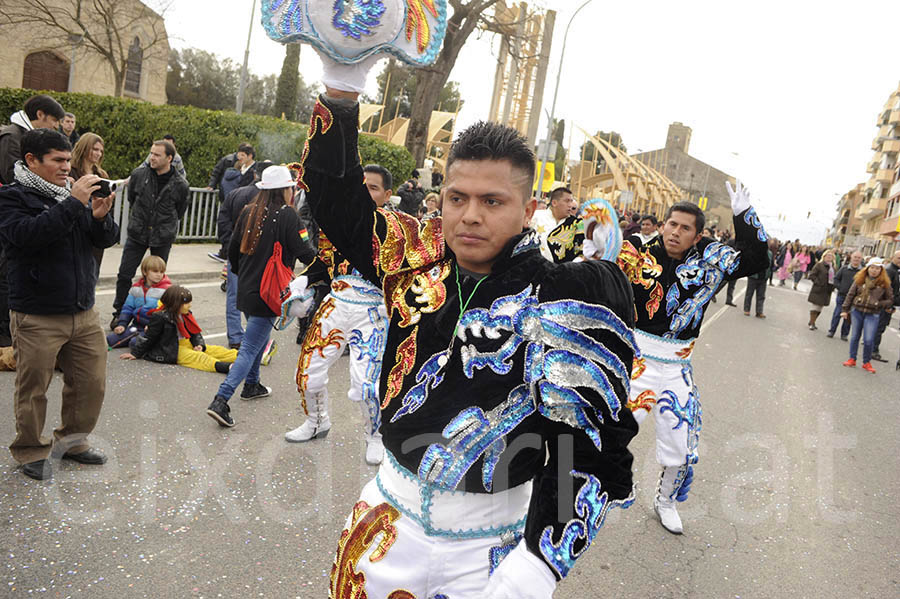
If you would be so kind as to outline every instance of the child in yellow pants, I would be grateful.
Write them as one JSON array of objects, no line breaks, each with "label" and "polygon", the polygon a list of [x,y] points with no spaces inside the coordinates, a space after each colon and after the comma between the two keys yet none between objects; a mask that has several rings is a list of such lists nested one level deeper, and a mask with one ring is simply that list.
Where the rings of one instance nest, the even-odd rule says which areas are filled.
[{"label": "child in yellow pants", "polygon": [[177,365],[208,372],[220,372],[217,368],[217,363],[223,363],[230,364],[234,362],[238,353],[238,350],[215,345],[207,345],[205,351],[198,351],[191,344],[190,340],[182,338],[178,343]]},{"label": "child in yellow pants", "polygon": [[122,355],[120,359],[142,359],[164,363],[176,363],[182,366],[208,372],[228,373],[230,366],[236,359],[238,351],[220,346],[206,345],[199,326],[191,313],[192,295],[188,289],[178,285],[172,285],[162,295],[158,308],[150,312],[150,319],[145,332],[133,339],[129,346],[131,351]]}]

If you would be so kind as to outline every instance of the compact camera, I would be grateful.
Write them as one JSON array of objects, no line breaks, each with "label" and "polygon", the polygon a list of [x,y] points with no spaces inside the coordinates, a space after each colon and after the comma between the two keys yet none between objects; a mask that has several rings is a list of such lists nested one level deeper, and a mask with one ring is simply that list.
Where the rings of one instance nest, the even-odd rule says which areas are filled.
[{"label": "compact camera", "polygon": [[121,180],[115,180],[100,179],[98,183],[100,187],[92,193],[92,197],[98,197],[103,198],[108,197],[111,193],[115,192],[122,182]]}]

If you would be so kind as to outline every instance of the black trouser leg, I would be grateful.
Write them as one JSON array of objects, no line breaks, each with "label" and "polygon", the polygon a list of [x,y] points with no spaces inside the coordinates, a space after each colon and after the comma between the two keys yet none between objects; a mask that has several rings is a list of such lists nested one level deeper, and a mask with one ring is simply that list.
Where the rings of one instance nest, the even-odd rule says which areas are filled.
[{"label": "black trouser leg", "polygon": [[4,249],[0,254],[0,347],[6,347],[11,345],[10,320],[8,297],[9,294],[7,260]]},{"label": "black trouser leg", "polygon": [[887,312],[882,311],[880,315],[878,326],[873,345],[873,353],[879,353],[880,343],[883,334],[890,322],[892,314]]},{"label": "black trouser leg", "polygon": [[760,315],[764,314],[764,305],[766,294],[766,283],[765,279],[761,278],[757,281],[756,288],[756,314]]},{"label": "black trouser leg", "polygon": [[116,293],[113,305],[115,313],[119,312],[126,298],[136,271],[142,260],[148,246],[137,242],[128,237],[124,245],[116,282]]}]

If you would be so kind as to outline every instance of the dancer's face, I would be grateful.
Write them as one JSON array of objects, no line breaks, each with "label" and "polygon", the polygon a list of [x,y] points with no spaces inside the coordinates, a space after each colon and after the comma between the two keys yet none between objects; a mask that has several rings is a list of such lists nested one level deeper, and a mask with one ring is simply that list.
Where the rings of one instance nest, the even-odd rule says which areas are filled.
[{"label": "dancer's face", "polygon": [[531,180],[527,173],[515,167],[508,160],[459,160],[451,164],[443,190],[442,211],[444,235],[447,244],[455,254],[461,267],[474,272],[488,274],[494,261],[511,238],[521,233],[533,215],[537,203],[530,196]]},{"label": "dancer's face", "polygon": [[700,240],[701,236],[697,230],[696,223],[696,218],[692,213],[674,210],[666,221],[663,230],[663,236],[664,246],[670,258],[681,259],[687,251]]}]

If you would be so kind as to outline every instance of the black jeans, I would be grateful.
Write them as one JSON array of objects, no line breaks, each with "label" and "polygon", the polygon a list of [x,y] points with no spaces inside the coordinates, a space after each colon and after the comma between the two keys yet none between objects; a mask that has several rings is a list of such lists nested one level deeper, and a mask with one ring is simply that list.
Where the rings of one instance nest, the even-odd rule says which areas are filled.
[{"label": "black jeans", "polygon": [[10,329],[10,317],[8,301],[9,290],[7,272],[7,260],[5,250],[0,251],[0,348],[12,345]]},{"label": "black jeans", "polygon": [[151,246],[145,245],[128,238],[123,249],[121,260],[117,276],[116,287],[116,293],[113,306],[114,312],[118,314],[127,297],[129,290],[133,283],[133,279],[146,251],[150,250],[151,255],[158,256],[167,262],[172,243],[160,246]]},{"label": "black jeans", "polygon": [[733,303],[733,296],[737,280],[730,280],[727,282],[726,297],[726,303]]},{"label": "black jeans", "polygon": [[879,353],[880,343],[883,334],[890,322],[893,315],[893,313],[889,313],[883,310],[880,314],[880,318],[875,336],[873,347],[873,353]]},{"label": "black jeans", "polygon": [[754,293],[756,293],[756,315],[760,315],[764,314],[764,304],[766,293],[767,280],[762,277],[758,278],[747,278],[747,286],[744,301],[744,312],[750,312],[751,306],[751,299]]}]

